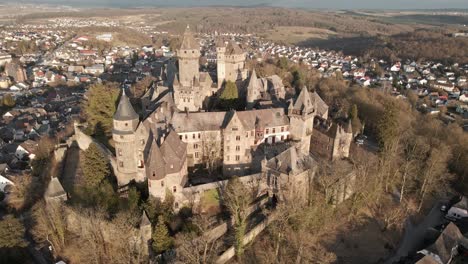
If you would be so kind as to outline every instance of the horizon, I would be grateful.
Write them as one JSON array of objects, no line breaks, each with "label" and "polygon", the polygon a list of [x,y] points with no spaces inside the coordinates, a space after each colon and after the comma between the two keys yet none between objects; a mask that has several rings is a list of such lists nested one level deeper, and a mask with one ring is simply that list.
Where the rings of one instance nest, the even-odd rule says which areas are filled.
[{"label": "horizon", "polygon": [[27,0],[22,0],[18,1],[10,0],[3,0],[0,4],[30,4],[53,5],[58,5],[84,8],[88,7],[117,8],[143,8],[147,7],[162,8],[168,8],[172,7],[177,8],[204,7],[237,7],[242,8],[265,7],[292,8],[301,8],[323,10],[468,10],[468,1],[456,0],[433,0],[422,2],[415,0],[409,2],[404,0],[395,0],[390,3],[388,1],[380,0],[375,1],[367,0],[360,0],[344,3],[340,0],[330,0],[325,3],[318,0],[275,0],[271,1],[257,0],[240,0],[234,1],[216,0],[201,0],[197,1],[191,0],[174,0],[169,3],[161,0],[137,0],[130,3],[124,0]]}]

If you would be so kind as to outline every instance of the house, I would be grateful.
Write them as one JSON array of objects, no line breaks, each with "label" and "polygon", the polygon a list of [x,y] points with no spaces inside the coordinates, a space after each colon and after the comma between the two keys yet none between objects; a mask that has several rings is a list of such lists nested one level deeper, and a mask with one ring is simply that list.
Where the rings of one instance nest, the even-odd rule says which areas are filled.
[{"label": "house", "polygon": [[468,94],[464,94],[460,96],[458,100],[462,102],[468,103]]},{"label": "house", "polygon": [[465,197],[463,197],[459,202],[455,204],[449,209],[447,213],[447,217],[453,218],[456,219],[460,219],[468,217],[468,199]]},{"label": "house", "polygon": [[32,160],[33,159],[34,159],[36,155],[34,153],[36,152],[38,145],[39,144],[34,141],[30,140],[28,140],[18,145],[18,146],[15,152],[15,156],[20,160],[25,158],[26,157],[27,157]]},{"label": "house", "polygon": [[434,242],[422,250],[418,251],[418,254],[425,256],[415,263],[423,264],[426,263],[440,263],[444,264],[455,263],[454,261],[459,254],[458,248],[461,246],[465,247],[467,243],[467,239],[463,236],[458,227],[454,223],[449,223],[441,233],[436,237]]},{"label": "house", "polygon": [[7,178],[1,175],[0,176],[0,192],[4,192],[5,191],[5,187],[9,185],[14,185],[14,183]]}]

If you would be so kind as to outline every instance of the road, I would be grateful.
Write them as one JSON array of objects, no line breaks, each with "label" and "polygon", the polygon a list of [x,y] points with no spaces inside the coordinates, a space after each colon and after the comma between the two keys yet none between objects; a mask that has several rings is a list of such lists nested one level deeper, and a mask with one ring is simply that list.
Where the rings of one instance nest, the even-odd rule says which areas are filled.
[{"label": "road", "polygon": [[444,213],[440,211],[440,207],[441,207],[443,203],[442,201],[437,201],[429,213],[424,219],[418,226],[414,226],[408,218],[405,224],[405,233],[402,241],[396,253],[393,257],[386,261],[387,264],[393,263],[403,257],[422,249],[424,246],[424,239],[426,232],[428,228],[435,227],[444,223],[445,221],[444,217]]}]

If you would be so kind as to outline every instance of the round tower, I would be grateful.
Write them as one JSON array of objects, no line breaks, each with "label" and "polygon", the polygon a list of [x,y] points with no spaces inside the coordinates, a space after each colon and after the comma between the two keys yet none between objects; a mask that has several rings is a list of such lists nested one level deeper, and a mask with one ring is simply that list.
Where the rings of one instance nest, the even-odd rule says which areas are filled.
[{"label": "round tower", "polygon": [[117,175],[120,185],[127,183],[136,177],[138,164],[137,163],[135,142],[136,140],[135,132],[139,122],[139,116],[135,111],[131,104],[129,99],[126,95],[124,90],[123,90],[116,113],[114,114],[113,121],[113,139],[115,143],[115,147],[117,163],[117,171],[122,175]]}]

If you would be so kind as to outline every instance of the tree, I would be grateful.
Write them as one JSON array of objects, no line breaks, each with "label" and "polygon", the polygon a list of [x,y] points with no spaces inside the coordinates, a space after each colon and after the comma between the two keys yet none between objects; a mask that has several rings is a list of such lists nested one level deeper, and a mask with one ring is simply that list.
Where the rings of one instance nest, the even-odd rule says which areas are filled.
[{"label": "tree", "polygon": [[384,111],[383,115],[379,121],[377,126],[378,132],[378,138],[381,151],[391,148],[396,142],[398,136],[399,130],[398,115],[398,111],[396,105],[393,101],[388,101],[384,106]]},{"label": "tree", "polygon": [[281,57],[277,62],[277,66],[282,69],[285,70],[287,70],[289,66],[289,64],[288,59],[285,57]]},{"label": "tree", "polygon": [[66,217],[66,212],[64,206],[61,204],[53,204],[46,206],[45,202],[38,202],[32,209],[32,217],[33,221],[31,232],[33,236],[35,241],[39,243],[48,242],[52,245],[54,251],[57,253],[61,252],[65,248],[66,234],[67,230]]},{"label": "tree", "polygon": [[177,247],[177,255],[178,259],[183,263],[190,263],[203,264],[214,263],[216,259],[217,255],[217,250],[220,245],[219,241],[215,238],[214,240],[205,234],[210,230],[210,223],[209,218],[205,215],[199,215],[192,219],[192,223],[196,228],[197,230],[193,232],[179,234],[176,238],[175,243]]},{"label": "tree", "polygon": [[16,104],[15,100],[12,96],[11,94],[5,94],[3,97],[2,104],[4,107],[8,107],[10,108],[15,106]]},{"label": "tree", "polygon": [[158,220],[158,222],[155,228],[155,230],[152,237],[153,238],[153,242],[152,246],[154,251],[158,254],[160,254],[171,248],[173,244],[173,239],[170,237],[168,228],[167,227],[163,217],[159,215]]},{"label": "tree", "polygon": [[15,247],[23,248],[27,246],[27,242],[24,238],[25,232],[25,228],[19,219],[11,215],[6,215],[0,222],[0,248],[17,248]]},{"label": "tree", "polygon": [[107,161],[104,155],[96,143],[91,143],[88,148],[88,149],[84,151],[84,156],[81,165],[86,186],[89,187],[97,187],[101,183],[108,177],[110,173],[110,169]]},{"label": "tree", "polygon": [[227,110],[234,109],[238,107],[238,100],[239,96],[238,93],[238,89],[235,83],[231,81],[227,81],[223,90],[220,96],[220,107]]},{"label": "tree", "polygon": [[203,133],[202,145],[203,151],[203,162],[211,175],[220,165],[221,157],[221,152],[220,154],[221,148],[221,141],[218,137],[216,133],[204,132],[206,133]]},{"label": "tree", "polygon": [[113,125],[113,116],[116,110],[116,106],[120,91],[118,88],[118,84],[113,83],[102,84],[98,83],[91,86],[87,94],[88,99],[84,107],[84,111],[86,114],[88,123],[92,129],[92,133],[96,133],[96,128],[98,124],[102,126],[103,132],[107,137],[110,137]]},{"label": "tree", "polygon": [[248,213],[248,209],[251,199],[248,194],[249,193],[247,189],[240,180],[236,177],[229,180],[225,189],[223,193],[224,203],[225,206],[229,211],[234,222],[234,244],[236,255],[238,258],[242,257],[244,250],[244,237],[246,232],[247,224]]},{"label": "tree", "polygon": [[420,188],[420,202],[418,207],[418,211],[420,211],[426,198],[427,194],[435,190],[446,183],[449,179],[447,172],[447,164],[450,157],[450,151],[449,147],[443,144],[437,144],[438,147],[432,146],[430,153],[426,161],[422,171],[422,184]]}]

